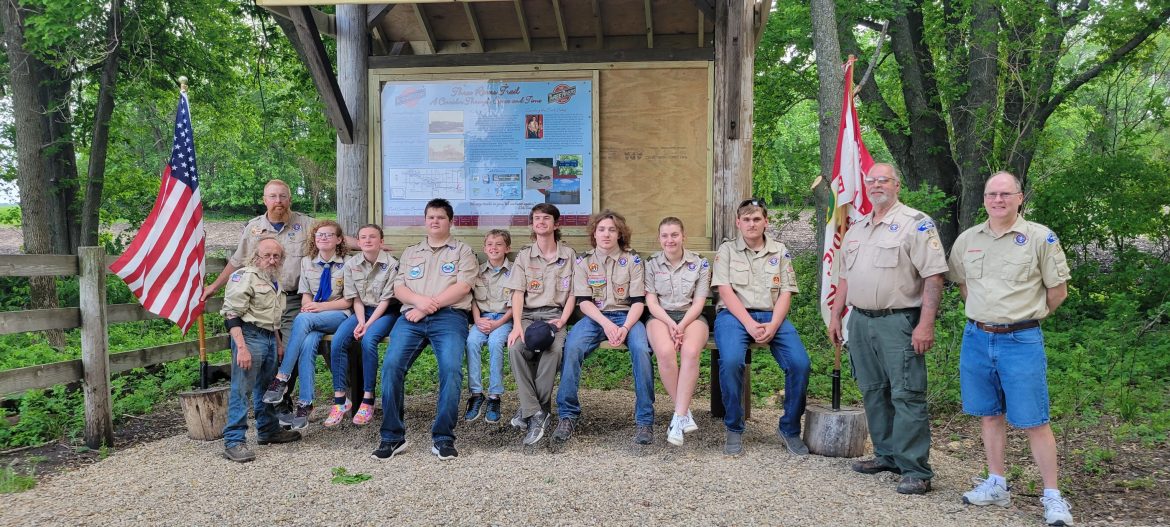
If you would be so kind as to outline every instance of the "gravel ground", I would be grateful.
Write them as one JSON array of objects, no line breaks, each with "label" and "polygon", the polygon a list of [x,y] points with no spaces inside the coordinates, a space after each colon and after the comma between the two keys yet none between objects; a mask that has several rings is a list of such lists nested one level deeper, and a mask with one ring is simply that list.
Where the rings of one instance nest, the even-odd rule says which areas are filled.
[{"label": "gravel ground", "polygon": [[[959,497],[979,468],[936,449],[932,457],[937,475],[932,493],[920,497],[895,494],[896,475],[863,476],[848,470],[849,460],[788,455],[774,434],[777,409],[755,408],[745,436],[745,455],[731,460],[720,455],[724,429],[704,410],[695,411],[700,430],[688,436],[683,448],[665,443],[665,426],[657,427],[653,446],[632,447],[631,391],[583,391],[584,420],[578,434],[559,455],[544,448],[528,453],[519,444],[519,434],[505,424],[461,423],[458,427],[460,458],[441,463],[429,451],[429,421],[433,416],[434,396],[411,396],[407,402],[409,450],[388,462],[369,457],[376,442],[377,426],[360,429],[347,424],[337,430],[322,430],[320,408],[302,443],[257,447],[257,461],[239,466],[220,457],[223,441],[197,442],[180,435],[115,453],[104,461],[43,480],[34,490],[4,497],[0,525],[433,525],[437,524],[604,525],[690,524],[695,525],[1041,525],[1041,519],[1013,508],[976,508],[960,505]],[[333,466],[373,476],[356,487],[329,483]],[[659,423],[669,420],[670,404],[661,397],[656,406]],[[510,393],[504,397],[506,416],[516,407]],[[706,408],[706,401],[695,400],[695,409]]]}]

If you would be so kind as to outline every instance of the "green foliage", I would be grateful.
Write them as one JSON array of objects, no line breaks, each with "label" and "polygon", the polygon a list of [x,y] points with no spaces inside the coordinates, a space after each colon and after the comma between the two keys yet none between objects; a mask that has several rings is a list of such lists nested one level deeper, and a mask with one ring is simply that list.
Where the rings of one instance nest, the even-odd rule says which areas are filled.
[{"label": "green foliage", "polygon": [[903,188],[899,194],[899,200],[908,205],[929,215],[937,223],[943,223],[949,221],[951,206],[957,199],[953,196],[949,195],[940,189],[927,183],[923,183],[916,189]]},{"label": "green foliage", "polygon": [[335,484],[339,484],[352,485],[361,483],[372,479],[371,475],[364,473],[349,473],[345,467],[334,467],[331,471],[333,475],[331,482]]},{"label": "green foliage", "polygon": [[0,468],[0,494],[8,494],[21,492],[32,489],[36,486],[37,481],[34,475],[34,467],[29,467],[24,473],[20,473],[15,466],[15,461],[7,466]]},{"label": "green foliage", "polygon": [[21,224],[21,213],[19,205],[8,205],[6,206],[0,206],[0,225],[3,225],[19,227]]}]

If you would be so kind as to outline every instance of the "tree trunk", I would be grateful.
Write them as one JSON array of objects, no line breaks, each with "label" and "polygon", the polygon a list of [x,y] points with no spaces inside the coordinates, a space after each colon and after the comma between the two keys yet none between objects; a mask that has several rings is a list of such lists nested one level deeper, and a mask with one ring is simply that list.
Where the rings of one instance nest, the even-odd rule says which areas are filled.
[{"label": "tree trunk", "polygon": [[46,110],[45,115],[48,125],[50,144],[48,148],[48,180],[50,184],[49,217],[51,222],[52,250],[53,254],[75,254],[78,246],[80,225],[77,195],[79,186],[72,126],[73,120],[70,97],[72,74],[67,68],[57,68],[46,65],[45,78],[50,79],[44,86],[42,104]]},{"label": "tree trunk", "polygon": [[961,193],[957,194],[958,204],[958,224],[965,226],[973,225],[982,202],[983,183],[992,170],[987,164],[992,159],[994,143],[995,117],[999,112],[995,109],[998,86],[998,10],[991,0],[976,0],[972,8],[971,27],[966,74],[967,91],[962,98],[963,103],[952,113],[955,136],[955,159],[959,167],[959,176]]},{"label": "tree trunk", "polygon": [[827,210],[830,198],[829,184],[831,180],[839,125],[844,77],[841,65],[841,48],[839,40],[835,4],[833,0],[811,0],[810,9],[819,82],[818,93],[818,127],[820,162],[820,183],[814,187],[814,197],[816,205],[816,239],[818,255],[824,253],[824,232],[827,221]]},{"label": "tree trunk", "polygon": [[82,210],[80,245],[85,246],[96,246],[98,242],[99,214],[104,184],[104,177],[109,141],[109,124],[115,103],[114,95],[121,52],[121,14],[122,0],[112,0],[107,30],[107,44],[108,53],[103,62],[103,67],[99,83],[98,99],[94,117],[93,141],[91,145],[85,199]]}]

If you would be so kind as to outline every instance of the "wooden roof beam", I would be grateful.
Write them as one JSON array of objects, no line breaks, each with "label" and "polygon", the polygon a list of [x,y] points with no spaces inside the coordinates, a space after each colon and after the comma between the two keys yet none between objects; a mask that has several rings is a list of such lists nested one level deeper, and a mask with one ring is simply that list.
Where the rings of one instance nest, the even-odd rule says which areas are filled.
[{"label": "wooden roof beam", "polygon": [[513,0],[513,2],[517,15],[520,27],[522,38],[525,44],[526,50],[530,51],[532,50],[530,37],[525,14],[524,9],[520,0]]},{"label": "wooden roof beam", "polygon": [[367,7],[367,27],[371,28],[378,24],[382,18],[388,14],[397,4],[369,4]]},{"label": "wooden roof beam", "polygon": [[654,46],[653,39],[653,22],[651,0],[644,0],[645,26],[647,41],[647,48],[651,50]]},{"label": "wooden roof beam", "polygon": [[599,3],[599,0],[592,0],[592,9],[594,20],[594,24],[596,36],[596,45],[597,49],[604,49],[604,29],[602,23],[602,15]]},{"label": "wooden roof beam", "polygon": [[693,3],[706,19],[710,19],[714,21],[716,19],[715,0],[692,0]]},{"label": "wooden roof beam", "polygon": [[701,48],[705,46],[705,14],[700,10],[697,17],[698,21],[697,28],[697,46]]},{"label": "wooden roof beam", "polygon": [[425,36],[425,40],[429,45],[430,50],[428,53],[432,54],[437,52],[437,48],[436,41],[433,30],[429,21],[421,4],[412,4],[413,6],[416,17]]},{"label": "wooden roof beam", "polygon": [[474,40],[480,52],[485,52],[486,50],[480,29],[478,20],[471,3],[464,3],[463,5],[470,29]]},{"label": "wooden roof beam", "polygon": [[[336,22],[335,15],[325,13],[315,8],[310,8],[314,22],[318,29],[320,34],[336,38]],[[264,9],[276,16],[292,21],[290,11],[294,7],[278,6],[271,6],[263,5]]]},{"label": "wooden roof beam", "polygon": [[338,139],[344,144],[353,144],[354,130],[353,122],[342,95],[337,78],[334,74],[331,61],[326,53],[310,7],[290,7],[288,11],[289,17],[295,26],[297,36],[305,53],[306,63],[325,108],[325,111],[336,130]]},{"label": "wooden roof beam", "polygon": [[557,25],[558,33],[561,42],[562,50],[568,50],[567,34],[566,33],[565,26],[559,0],[552,0],[552,4]]}]

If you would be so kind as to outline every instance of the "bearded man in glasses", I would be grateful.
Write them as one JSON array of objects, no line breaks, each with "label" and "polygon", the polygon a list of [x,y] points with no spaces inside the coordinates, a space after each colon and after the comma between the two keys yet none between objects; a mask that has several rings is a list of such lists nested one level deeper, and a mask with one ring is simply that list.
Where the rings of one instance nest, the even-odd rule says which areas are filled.
[{"label": "bearded man in glasses", "polygon": [[1049,401],[1047,387],[1047,364],[1040,321],[1056,310],[1066,298],[1070,270],[1057,236],[1045,226],[1025,220],[1019,213],[1023,200],[1021,182],[1009,172],[998,172],[986,181],[983,201],[989,220],[962,232],[951,249],[949,278],[960,286],[968,321],[963,334],[960,359],[960,387],[964,413],[981,417],[981,429],[989,475],[961,498],[965,504],[1009,506],[1010,494],[1005,475],[1006,422],[1025,431],[1043,482],[1042,502],[1047,525],[1072,525],[1070,506],[1059,494],[1056,444],[1049,422]]},{"label": "bearded man in glasses", "polygon": [[922,494],[930,490],[933,473],[928,459],[931,440],[926,396],[927,380],[925,353],[933,346],[935,321],[948,266],[936,227],[930,216],[899,202],[900,176],[891,164],[875,163],[864,179],[866,193],[874,207],[871,213],[849,228],[843,239],[845,261],[841,272],[837,295],[846,301],[834,303],[828,333],[835,346],[843,344],[842,318],[846,305],[851,307],[847,325],[851,366],[862,397],[875,458],[854,463],[852,469],[865,475],[888,471],[903,475],[896,491],[903,494]]}]

